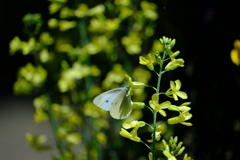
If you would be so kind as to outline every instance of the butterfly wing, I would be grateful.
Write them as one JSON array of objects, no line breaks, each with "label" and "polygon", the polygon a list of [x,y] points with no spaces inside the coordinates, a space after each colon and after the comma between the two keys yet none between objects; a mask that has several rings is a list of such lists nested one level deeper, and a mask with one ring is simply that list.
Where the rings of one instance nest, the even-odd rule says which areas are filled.
[{"label": "butterfly wing", "polygon": [[117,88],[110,90],[103,93],[99,95],[93,99],[93,103],[100,108],[105,110],[108,111],[109,111],[115,98],[117,97],[120,92],[121,94],[121,91],[125,88]]},{"label": "butterfly wing", "polygon": [[121,91],[114,100],[112,104],[112,106],[110,110],[110,114],[113,118],[118,119],[124,119],[128,117],[131,113],[132,112],[131,101],[131,96],[126,96],[128,91],[128,86],[124,88],[125,89]]}]

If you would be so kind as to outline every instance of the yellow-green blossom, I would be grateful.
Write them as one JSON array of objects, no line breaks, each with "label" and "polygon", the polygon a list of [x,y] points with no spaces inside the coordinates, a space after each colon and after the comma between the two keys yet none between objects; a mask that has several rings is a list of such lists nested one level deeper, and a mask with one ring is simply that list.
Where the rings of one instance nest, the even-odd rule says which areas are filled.
[{"label": "yellow-green blossom", "polygon": [[23,55],[27,55],[27,54],[31,53],[32,50],[34,50],[36,43],[36,41],[34,37],[32,37],[27,41],[29,42],[22,42],[21,45]]},{"label": "yellow-green blossom", "polygon": [[72,144],[77,144],[81,142],[82,138],[80,134],[78,133],[73,133],[75,132],[68,134],[66,137],[66,141]]},{"label": "yellow-green blossom", "polygon": [[49,13],[52,14],[58,11],[58,10],[63,6],[59,3],[54,2],[50,4],[49,7]]},{"label": "yellow-green blossom", "polygon": [[191,111],[191,108],[187,106],[191,104],[191,102],[186,102],[184,103],[183,104],[179,106],[173,105],[171,105],[168,109],[172,111],[185,112],[189,111],[190,109]]},{"label": "yellow-green blossom", "polygon": [[126,74],[125,73],[124,77],[127,82],[128,85],[130,86],[129,89],[127,96],[130,95],[134,94],[133,93],[133,89],[140,89],[145,87],[145,84],[141,82],[132,81],[132,78]]},{"label": "yellow-green blossom", "polygon": [[230,54],[232,62],[238,66],[240,65],[240,40],[235,40],[234,43],[234,49],[232,50]]},{"label": "yellow-green blossom", "polygon": [[110,90],[108,89],[119,87],[119,86],[115,84],[117,83],[122,83],[123,80],[122,77],[123,79],[122,75],[126,74],[126,71],[124,70],[122,65],[117,63],[112,67],[112,70],[108,72],[105,79],[103,80],[102,85],[105,90]]},{"label": "yellow-green blossom", "polygon": [[41,32],[40,38],[39,38],[41,43],[43,43],[45,45],[50,45],[54,43],[54,41],[53,36],[52,38],[48,32],[43,32],[42,34]]},{"label": "yellow-green blossom", "polygon": [[39,108],[40,109],[36,109],[34,116],[34,120],[36,123],[40,123],[48,120],[48,115],[47,114],[43,109]]},{"label": "yellow-green blossom", "polygon": [[54,18],[52,18],[48,20],[48,27],[51,29],[59,27],[58,26],[58,20]]},{"label": "yellow-green blossom", "polygon": [[143,109],[145,107],[145,103],[141,102],[132,102],[131,106],[132,104],[132,109]]},{"label": "yellow-green blossom", "polygon": [[121,39],[121,43],[125,46],[127,52],[132,55],[134,54],[138,54],[140,53],[142,48],[141,49],[142,40],[139,35],[140,34],[136,32],[133,32],[129,33],[129,35],[125,36]]},{"label": "yellow-green blossom", "polygon": [[149,160],[152,160],[153,159],[152,155],[153,157],[152,152],[149,152],[148,156]]},{"label": "yellow-green blossom", "polygon": [[87,14],[90,16],[94,16],[103,14],[105,11],[105,6],[102,4],[100,4],[88,10]]},{"label": "yellow-green blossom", "polygon": [[59,21],[59,30],[61,31],[65,31],[73,28],[78,24],[74,21],[60,20],[62,21]]},{"label": "yellow-green blossom", "polygon": [[171,104],[170,101],[166,101],[160,104],[159,103],[159,95],[157,94],[153,94],[152,96],[152,100],[149,101],[149,104],[152,109],[156,112],[158,112],[163,116],[165,117],[166,116],[166,112],[162,109],[168,109],[166,108],[170,107]]},{"label": "yellow-green blossom", "polygon": [[178,154],[179,155],[181,155],[185,149],[185,147],[183,147],[179,149]]},{"label": "yellow-green blossom", "polygon": [[11,55],[15,53],[16,51],[21,49],[21,41],[18,36],[15,36],[12,40],[9,45],[10,49],[10,53]]},{"label": "yellow-green blossom", "polygon": [[85,16],[88,10],[88,6],[86,4],[82,3],[80,5],[79,3],[77,10],[76,8],[75,13],[76,17],[81,18]]},{"label": "yellow-green blossom", "polygon": [[107,138],[106,134],[105,134],[101,132],[100,132],[96,134],[96,139],[99,143],[103,145],[107,143]]},{"label": "yellow-green blossom", "polygon": [[185,113],[180,113],[180,115],[179,116],[168,119],[168,124],[175,124],[180,123],[187,126],[192,126],[192,123],[188,122],[184,122],[188,120],[192,117],[192,114],[188,112],[183,112]]},{"label": "yellow-green blossom", "polygon": [[175,158],[176,157],[172,155],[169,151],[165,150],[164,152],[163,150],[163,154],[169,159],[167,160],[178,160]]},{"label": "yellow-green blossom", "polygon": [[39,54],[39,58],[42,63],[46,63],[47,62],[53,58],[53,55],[49,53],[49,51],[45,48],[41,50]]},{"label": "yellow-green blossom", "polygon": [[[121,128],[120,135],[126,138],[128,138],[134,141],[139,142],[142,140],[137,136],[137,131],[139,127],[141,127],[145,126],[146,123],[143,121],[133,121],[131,122],[124,122],[123,124],[123,128]],[[133,128],[131,132],[130,133],[124,129],[124,128],[125,128],[127,129]]]},{"label": "yellow-green blossom", "polygon": [[120,6],[120,13],[119,17],[120,19],[124,19],[132,15],[133,14],[134,14],[133,10],[127,7],[122,6],[121,8]]},{"label": "yellow-green blossom", "polygon": [[121,125],[126,129],[128,129],[137,127],[137,128],[145,126],[146,123],[143,121],[134,121],[130,122],[125,122]]},{"label": "yellow-green blossom", "polygon": [[182,91],[179,91],[181,87],[181,83],[180,80],[176,80],[174,83],[174,81],[170,81],[170,88],[167,90],[166,95],[171,98],[174,98],[175,102],[176,101],[178,100],[178,96],[179,97],[183,99],[187,99],[188,97],[186,93]]},{"label": "yellow-green blossom", "polygon": [[74,16],[74,11],[67,7],[65,7],[61,9],[60,14],[60,18],[69,18]]},{"label": "yellow-green blossom", "polygon": [[114,3],[116,5],[129,6],[131,5],[131,0],[115,0]]},{"label": "yellow-green blossom", "polygon": [[[160,140],[161,136],[161,132],[155,132],[155,140],[158,141]],[[151,135],[152,139],[148,140],[146,140],[150,143],[154,142],[153,141],[153,132]]]},{"label": "yellow-green blossom", "polygon": [[47,143],[47,137],[44,135],[32,135],[31,133],[27,133],[26,132],[25,137],[31,147],[33,147],[36,151],[40,151],[50,149],[50,147]]},{"label": "yellow-green blossom", "polygon": [[190,156],[189,158],[187,154],[185,154],[183,160],[192,160],[192,158]]},{"label": "yellow-green blossom", "polygon": [[151,55],[152,54],[148,54],[148,59],[147,59],[142,56],[139,57],[139,63],[143,65],[146,65],[149,69],[150,70],[154,70],[154,64],[153,66],[154,61]]},{"label": "yellow-green blossom", "polygon": [[130,133],[124,129],[122,128],[121,127],[120,135],[131,140],[136,142],[140,142],[141,141],[140,137],[137,136],[137,132],[138,128],[136,127],[134,128],[133,129]]},{"label": "yellow-green blossom", "polygon": [[180,58],[179,59],[171,58],[171,61],[166,65],[165,69],[168,70],[173,70],[179,67],[184,67],[184,60]]},{"label": "yellow-green blossom", "polygon": [[144,17],[152,20],[156,20],[158,18],[158,14],[156,10],[157,10],[157,5],[153,3],[149,3],[148,1],[143,1],[140,3],[141,9],[142,7]]}]

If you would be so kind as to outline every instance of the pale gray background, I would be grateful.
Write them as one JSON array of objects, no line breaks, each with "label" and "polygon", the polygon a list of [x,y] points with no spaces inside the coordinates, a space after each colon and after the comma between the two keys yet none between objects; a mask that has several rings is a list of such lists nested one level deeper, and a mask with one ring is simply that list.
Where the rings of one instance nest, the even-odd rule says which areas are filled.
[{"label": "pale gray background", "polygon": [[34,150],[30,147],[25,139],[25,133],[28,132],[36,134],[45,134],[48,136],[50,143],[54,145],[54,141],[49,123],[47,122],[40,124],[36,124],[33,119],[34,112],[34,108],[32,104],[32,98],[22,97],[17,97],[9,95],[0,95],[0,160],[51,160],[51,156],[58,152],[54,149],[50,151],[39,153]]}]

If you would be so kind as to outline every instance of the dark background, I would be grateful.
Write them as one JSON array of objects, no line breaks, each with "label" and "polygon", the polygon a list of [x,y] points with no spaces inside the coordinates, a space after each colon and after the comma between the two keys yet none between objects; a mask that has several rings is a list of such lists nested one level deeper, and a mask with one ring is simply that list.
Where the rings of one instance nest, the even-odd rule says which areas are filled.
[{"label": "dark background", "polygon": [[[240,115],[239,117],[240,97],[239,91],[240,87],[240,68],[231,62],[230,57],[230,52],[233,48],[233,43],[235,39],[240,39],[239,29],[240,31],[240,15],[238,1],[217,1],[175,0],[162,1],[154,1],[158,5],[159,17],[159,26],[156,30],[157,37],[168,36],[166,37],[176,38],[177,42],[175,49],[181,51],[181,56],[185,61],[185,67],[176,72],[176,77],[180,79],[183,83],[182,90],[188,93],[192,108],[191,112],[193,115],[191,121],[195,126],[187,128],[180,126],[176,128],[178,135],[185,139],[189,146],[187,150],[195,160],[209,160],[216,159],[233,160],[240,159],[239,150]],[[12,95],[12,85],[16,79],[16,75],[19,67],[24,65],[32,58],[17,54],[11,57],[8,52],[8,46],[13,37],[17,35],[22,38],[24,36],[22,32],[23,26],[21,19],[26,13],[35,13],[39,12],[47,16],[48,10],[48,2],[41,0],[32,1],[28,0],[16,1],[18,0],[0,2],[0,43],[1,47],[0,68],[0,101],[7,97]]]}]

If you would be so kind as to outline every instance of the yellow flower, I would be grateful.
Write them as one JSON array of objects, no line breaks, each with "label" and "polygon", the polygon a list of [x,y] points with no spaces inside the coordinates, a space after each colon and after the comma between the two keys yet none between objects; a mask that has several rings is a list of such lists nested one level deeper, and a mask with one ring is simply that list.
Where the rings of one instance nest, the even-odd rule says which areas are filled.
[{"label": "yellow flower", "polygon": [[180,58],[179,59],[171,58],[171,62],[168,63],[165,68],[167,70],[173,70],[179,67],[184,67],[184,60]]},{"label": "yellow flower", "polygon": [[180,80],[176,80],[175,82],[171,81],[170,82],[170,88],[167,90],[166,95],[171,98],[174,98],[175,102],[176,101],[178,100],[178,96],[179,97],[183,99],[187,99],[188,97],[186,93],[182,91],[179,91],[181,87],[181,83]]},{"label": "yellow flower", "polygon": [[129,0],[115,0],[114,3],[116,5],[126,6],[130,6],[131,5],[131,1]]},{"label": "yellow flower", "polygon": [[49,13],[52,14],[56,12],[60,9],[62,5],[59,3],[54,2],[50,4],[49,7]]},{"label": "yellow flower", "polygon": [[42,49],[39,53],[39,59],[42,63],[46,63],[47,62],[53,58],[53,55],[49,53],[49,51],[48,50],[44,48],[45,49]]},{"label": "yellow flower", "polygon": [[[158,141],[160,140],[161,136],[161,132],[155,132],[155,140]],[[153,141],[153,134],[151,134],[152,139],[148,140],[146,140],[150,143],[154,142]]]},{"label": "yellow flower", "polygon": [[158,18],[158,14],[156,10],[157,10],[157,6],[153,3],[150,3],[146,1],[142,1],[140,4],[141,7],[143,11],[143,15],[147,18],[152,20],[156,20]]},{"label": "yellow flower", "polygon": [[235,40],[234,43],[234,49],[232,50],[230,55],[231,57],[232,62],[238,66],[240,65],[240,40]]},{"label": "yellow flower", "polygon": [[60,18],[69,18],[74,16],[74,11],[67,7],[65,7],[61,9],[60,14]]},{"label": "yellow flower", "polygon": [[28,54],[33,50],[35,49],[36,42],[35,38],[31,37],[28,41],[29,42],[22,42],[21,45],[23,55],[27,55]]},{"label": "yellow flower", "polygon": [[111,71],[108,72],[106,77],[103,81],[102,83],[103,87],[105,90],[109,90],[111,88],[115,88],[119,86],[115,84],[120,83],[122,83],[123,80],[122,77],[123,79],[122,75],[126,74],[126,71],[124,70],[122,65],[117,63],[117,64],[114,65]]},{"label": "yellow flower", "polygon": [[96,134],[96,138],[99,143],[104,145],[105,144],[107,143],[107,138],[106,134],[100,132]]},{"label": "yellow flower", "polygon": [[165,117],[166,116],[166,112],[162,109],[168,109],[166,108],[170,107],[171,104],[170,101],[166,101],[160,104],[159,103],[159,98],[158,94],[153,94],[152,96],[152,100],[149,101],[149,104],[152,109],[156,112],[158,112],[163,116]]},{"label": "yellow flower", "polygon": [[76,27],[77,23],[74,21],[70,21],[63,20],[59,21],[59,27],[60,31],[65,31],[73,28]]},{"label": "yellow flower", "polygon": [[140,34],[136,32],[132,32],[130,33],[128,34],[130,35],[125,36],[121,39],[121,43],[125,46],[127,52],[132,55],[135,54],[139,54],[141,52],[142,46],[141,48],[142,40],[139,35]]},{"label": "yellow flower", "polygon": [[[122,124],[124,128],[121,129],[120,134],[122,136],[126,138],[130,138],[128,139],[138,142],[142,141],[141,140],[137,135],[137,131],[139,127],[141,127],[145,126],[146,123],[143,121],[134,121],[130,122],[125,122]],[[130,133],[124,129],[131,129],[129,128],[133,128],[133,129]]]},{"label": "yellow flower", "polygon": [[75,132],[68,134],[66,137],[66,141],[72,144],[77,144],[81,142],[82,138],[80,134],[78,133],[73,133]]},{"label": "yellow flower", "polygon": [[100,4],[88,10],[87,14],[90,16],[94,16],[103,14],[105,11],[105,6],[102,4]]},{"label": "yellow flower", "polygon": [[192,160],[192,158],[190,156],[189,158],[187,154],[185,154],[183,160]]},{"label": "yellow flower", "polygon": [[191,104],[191,102],[186,102],[184,103],[183,104],[179,106],[173,105],[171,105],[168,109],[172,111],[185,112],[189,111],[190,109],[191,111],[191,108],[187,106]]},{"label": "yellow flower", "polygon": [[149,152],[148,156],[149,160],[152,160],[153,159],[152,155],[153,157],[152,152]]},{"label": "yellow flower", "polygon": [[16,51],[21,49],[21,41],[18,36],[15,36],[12,40],[9,45],[10,49],[10,54],[13,55]]},{"label": "yellow flower", "polygon": [[122,128],[121,127],[120,135],[131,140],[136,142],[140,142],[141,141],[140,137],[137,136],[137,129],[139,128],[135,127],[129,134],[129,132]]},{"label": "yellow flower", "polygon": [[185,113],[180,113],[180,115],[179,116],[168,119],[168,124],[175,124],[180,123],[187,126],[192,126],[192,123],[188,122],[184,122],[188,120],[192,117],[192,114],[188,112],[183,112]]},{"label": "yellow flower", "polygon": [[141,89],[145,87],[145,84],[141,82],[132,81],[132,78],[126,74],[125,73],[124,77],[130,87],[129,88],[128,94],[125,96],[132,95],[133,95],[133,89]]},{"label": "yellow flower", "polygon": [[59,27],[58,26],[58,20],[54,18],[52,18],[48,20],[48,27],[51,29]]},{"label": "yellow flower", "polygon": [[130,16],[134,13],[133,10],[127,7],[122,6],[121,8],[120,6],[120,13],[119,17],[120,19],[124,19]]},{"label": "yellow flower", "polygon": [[75,13],[76,17],[81,18],[85,16],[88,10],[88,6],[86,4],[82,3],[80,5],[79,3],[77,10],[76,8]]},{"label": "yellow flower", "polygon": [[149,69],[150,70],[154,70],[154,64],[153,66],[154,61],[151,56],[151,54],[148,54],[148,59],[147,59],[142,56],[139,57],[139,61],[140,59],[139,63],[143,65],[146,65]]},{"label": "yellow flower", "polygon": [[169,159],[167,160],[178,160],[175,158],[176,157],[172,155],[169,151],[165,150],[164,152],[163,150],[163,154]]},{"label": "yellow flower", "polygon": [[40,38],[40,42],[44,44],[45,45],[50,45],[54,43],[54,39],[52,38],[48,32],[43,32],[42,34],[41,32]]},{"label": "yellow flower", "polygon": [[125,122],[122,124],[125,129],[135,128],[138,127],[136,128],[143,127],[144,127],[146,123],[143,121],[133,121],[131,122]]},{"label": "yellow flower", "polygon": [[46,150],[50,149],[50,145],[47,144],[47,137],[44,135],[32,135],[31,133],[27,133],[26,132],[25,137],[31,147],[33,147],[35,150],[40,151]]}]

